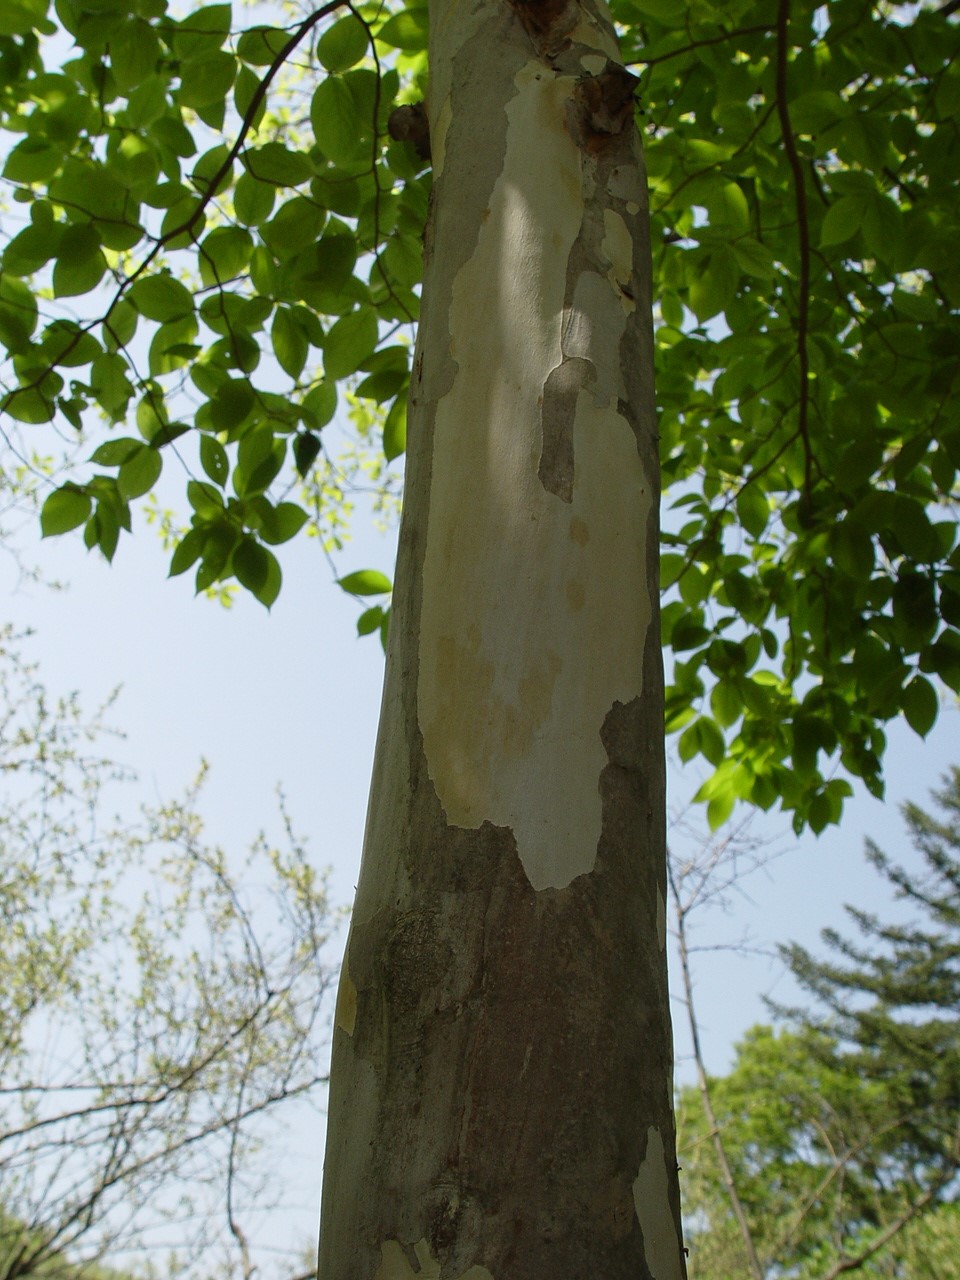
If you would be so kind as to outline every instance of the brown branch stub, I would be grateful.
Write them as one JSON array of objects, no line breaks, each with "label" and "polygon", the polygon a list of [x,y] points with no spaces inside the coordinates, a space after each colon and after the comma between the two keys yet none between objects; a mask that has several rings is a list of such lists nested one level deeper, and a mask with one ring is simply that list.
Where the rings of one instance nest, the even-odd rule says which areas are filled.
[{"label": "brown branch stub", "polygon": [[581,12],[576,0],[507,0],[510,7],[514,10],[540,56],[551,60],[569,46],[571,36],[581,17]]},{"label": "brown branch stub", "polygon": [[431,160],[431,149],[428,116],[423,102],[418,103],[398,106],[390,113],[387,126],[390,137],[397,141],[410,142],[422,160]]},{"label": "brown branch stub", "polygon": [[618,136],[632,119],[639,79],[619,64],[608,60],[603,70],[597,76],[585,75],[579,81],[574,91],[574,97],[585,132],[598,141]]}]

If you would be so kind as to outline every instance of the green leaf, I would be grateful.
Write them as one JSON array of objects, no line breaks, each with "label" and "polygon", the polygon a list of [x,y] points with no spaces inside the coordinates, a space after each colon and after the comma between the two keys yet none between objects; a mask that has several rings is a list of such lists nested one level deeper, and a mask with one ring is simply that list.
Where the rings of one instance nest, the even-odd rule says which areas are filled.
[{"label": "green leaf", "polygon": [[820,242],[822,247],[843,243],[851,238],[861,227],[867,206],[863,198],[856,196],[844,196],[834,202],[827,211],[822,223]]},{"label": "green leaf", "polygon": [[44,330],[42,346],[44,360],[56,365],[67,367],[76,367],[89,364],[101,354],[103,350],[99,342],[89,332],[85,332],[74,322],[66,320],[55,320]]},{"label": "green leaf", "polygon": [[391,593],[392,589],[392,583],[383,573],[375,570],[368,569],[353,572],[336,581],[347,594],[363,596]]},{"label": "green leaf", "polygon": [[355,15],[349,15],[335,22],[320,38],[317,44],[317,55],[322,65],[329,71],[335,73],[347,70],[363,59],[366,54],[368,46],[368,38],[365,26]]},{"label": "green leaf", "polygon": [[897,254],[901,244],[903,223],[900,208],[892,198],[879,194],[869,202],[864,212],[862,229],[866,245],[876,256],[887,261]]},{"label": "green leaf", "polygon": [[256,399],[254,391],[246,379],[225,380],[211,399],[211,422],[216,429],[228,431],[241,425],[246,420],[254,406]]},{"label": "green leaf", "polygon": [[303,478],[307,476],[321,448],[320,438],[310,432],[305,432],[297,435],[294,439],[293,448],[295,463],[298,474]]},{"label": "green leaf", "polygon": [[423,249],[420,237],[413,235],[396,235],[389,240],[382,253],[383,264],[389,275],[399,283],[411,288],[419,283],[422,278],[423,268]]},{"label": "green leaf", "polygon": [[736,796],[731,788],[715,796],[707,804],[707,819],[710,830],[715,831],[727,821],[733,812]]},{"label": "green leaf", "polygon": [[134,393],[134,388],[128,377],[129,367],[125,358],[118,354],[105,354],[95,359],[91,366],[90,377],[90,385],[99,404],[116,420],[125,413],[130,399]]},{"label": "green leaf", "polygon": [[349,313],[338,320],[327,333],[324,343],[324,370],[328,377],[337,380],[355,372],[374,349],[378,340],[378,330],[376,314],[371,308],[364,308]]},{"label": "green leaf", "polygon": [[187,60],[220,48],[231,30],[232,8],[230,4],[214,4],[201,7],[186,15],[175,28],[173,40],[174,51],[179,58]]},{"label": "green leaf", "polygon": [[201,464],[205,472],[212,481],[221,487],[225,484],[229,474],[229,462],[226,450],[220,442],[208,435],[201,435],[199,450]]},{"label": "green leaf", "polygon": [[811,800],[806,815],[811,830],[816,834],[820,834],[833,819],[833,807],[828,796],[822,792],[818,792]]},{"label": "green leaf", "polygon": [[385,456],[388,462],[403,454],[406,448],[407,402],[405,394],[397,397],[388,413],[384,424],[383,435],[383,447]]},{"label": "green leaf", "polygon": [[206,482],[189,481],[187,485],[187,498],[199,517],[207,519],[215,519],[222,516],[224,508],[223,498],[216,488]]},{"label": "green leaf", "polygon": [[172,556],[168,576],[172,577],[180,575],[193,565],[201,554],[206,537],[206,532],[201,529],[191,529],[184,536],[178,544]]},{"label": "green leaf", "polygon": [[791,123],[797,133],[816,135],[850,114],[851,106],[842,99],[839,94],[831,90],[814,90],[790,99],[789,108]]},{"label": "green leaf", "polygon": [[852,579],[862,582],[868,582],[874,570],[875,558],[875,550],[873,540],[870,535],[863,527],[853,520],[845,519],[833,528],[831,538],[833,559],[838,567]]},{"label": "green leaf", "polygon": [[248,231],[240,227],[217,227],[207,235],[198,249],[198,257],[202,281],[206,286],[224,284],[240,275],[248,266],[253,250],[253,239]]},{"label": "green leaf", "polygon": [[47,20],[46,16],[50,0],[5,0],[0,8],[0,35],[27,35],[35,29],[50,35],[55,29],[54,25]]},{"label": "green leaf", "polygon": [[56,262],[53,273],[54,296],[60,297],[86,294],[96,287],[108,267],[100,246],[100,237],[91,225],[75,224],[65,229],[58,245]]},{"label": "green leaf", "polygon": [[181,73],[181,84],[176,96],[179,105],[189,108],[200,109],[223,101],[233,85],[237,64],[233,56],[223,50],[215,50],[184,63]]},{"label": "green leaf", "polygon": [[120,466],[132,455],[143,447],[142,442],[133,438],[121,438],[108,441],[98,447],[91,456],[91,461],[101,466]]},{"label": "green leaf", "polygon": [[47,537],[68,532],[86,521],[92,508],[91,498],[73,485],[69,484],[56,490],[48,496],[43,505],[40,517],[42,536]]},{"label": "green leaf", "polygon": [[285,460],[286,448],[284,440],[276,438],[269,428],[264,427],[245,433],[239,444],[237,461],[233,474],[233,485],[238,497],[249,497],[265,492],[279,473]]},{"label": "green leaf", "polygon": [[177,320],[165,322],[157,331],[150,345],[149,356],[149,367],[151,376],[155,378],[183,367],[193,359],[200,349],[192,341],[197,335],[198,327],[195,317],[191,314]]},{"label": "green leaf", "polygon": [[741,269],[748,274],[760,279],[772,279],[775,275],[775,260],[772,251],[765,245],[749,236],[741,236],[732,242],[731,247],[734,256]]},{"label": "green leaf", "polygon": [[117,478],[118,489],[124,498],[129,499],[141,496],[153,488],[162,470],[162,458],[159,451],[146,444],[138,444],[138,450],[125,460],[121,466]]},{"label": "green leaf", "polygon": [[272,545],[282,544],[294,537],[308,520],[307,514],[299,505],[289,502],[281,502],[275,507],[271,507],[263,513],[259,531],[262,540]]},{"label": "green leaf", "polygon": [[370,132],[371,120],[362,118],[348,81],[343,77],[331,75],[321,81],[313,95],[310,113],[315,141],[326,156],[335,164],[347,163],[356,158],[359,146]]},{"label": "green leaf", "polygon": [[305,182],[315,175],[316,171],[314,164],[303,153],[290,150],[278,142],[268,142],[260,147],[246,150],[243,154],[242,159],[245,167],[252,176],[264,182],[271,183],[277,186],[296,186]]},{"label": "green leaf", "polygon": [[244,173],[239,177],[234,190],[234,207],[238,220],[248,226],[260,225],[268,219],[273,209],[276,196],[276,187],[270,182],[260,181],[249,173]]},{"label": "green leaf", "polygon": [[699,734],[699,749],[701,754],[712,764],[716,767],[723,761],[726,751],[724,739],[722,733],[713,720],[703,715],[697,723]]},{"label": "green leaf", "polygon": [[312,199],[297,196],[287,200],[278,211],[276,215],[262,230],[263,239],[280,260],[286,260],[315,243],[320,237],[326,214]]},{"label": "green leaf", "polygon": [[365,610],[359,617],[357,621],[357,632],[359,636],[364,636],[372,633],[380,628],[384,620],[384,609],[378,605]]},{"label": "green leaf", "polygon": [[269,66],[279,56],[290,40],[290,32],[280,28],[262,26],[252,28],[241,35],[237,45],[237,54],[243,61],[255,66]]},{"label": "green leaf", "polygon": [[124,136],[116,147],[109,151],[108,167],[111,173],[122,187],[131,192],[153,188],[160,173],[161,160],[159,151],[152,141],[132,133]]},{"label": "green leaf", "polygon": [[711,189],[704,202],[708,217],[710,227],[727,229],[736,232],[746,232],[750,226],[750,215],[747,200],[741,187],[735,182],[724,182]]},{"label": "green leaf", "polygon": [[127,296],[141,314],[152,320],[163,322],[171,321],[192,313],[194,306],[193,296],[185,286],[167,271],[158,274],[140,277],[129,289]]},{"label": "green leaf", "polygon": [[720,680],[711,691],[710,700],[711,709],[718,724],[725,728],[734,724],[741,716],[743,709],[743,705],[740,695],[733,683],[727,680]]},{"label": "green leaf", "polygon": [[47,182],[57,171],[64,160],[64,153],[62,148],[40,138],[29,137],[16,145],[9,153],[3,171],[3,177],[11,181],[24,183]]},{"label": "green leaf", "polygon": [[43,225],[31,224],[8,242],[3,252],[2,264],[4,272],[16,276],[27,276],[40,269],[51,258],[56,256],[59,239],[62,229],[59,224],[49,224]]},{"label": "green leaf", "polygon": [[2,411],[18,421],[30,424],[39,424],[53,421],[56,412],[54,400],[37,387],[25,387],[14,390],[1,400]]},{"label": "green leaf", "polygon": [[309,349],[309,345],[305,332],[290,309],[285,307],[279,307],[275,315],[271,333],[273,350],[282,369],[294,379],[298,378],[305,365]]},{"label": "green leaf", "polygon": [[302,401],[302,416],[305,423],[314,430],[319,430],[333,419],[337,407],[338,399],[336,384],[329,381],[323,381],[309,391]]},{"label": "green leaf", "polygon": [[233,569],[238,581],[269,609],[278,597],[282,582],[281,568],[274,555],[248,535],[241,542],[233,554]]},{"label": "green leaf", "polygon": [[679,739],[677,745],[678,755],[681,763],[689,763],[698,753],[700,749],[699,721],[695,721],[684,730]]},{"label": "green leaf", "polygon": [[112,562],[119,541],[120,525],[119,514],[114,501],[99,501],[95,511],[88,522],[84,532],[84,542],[89,549],[97,545],[107,561]]},{"label": "green leaf", "polygon": [[744,528],[752,537],[757,538],[761,535],[769,522],[770,514],[770,504],[767,496],[756,482],[745,486],[737,494],[736,505],[739,518]]},{"label": "green leaf", "polygon": [[703,322],[724,311],[734,298],[739,277],[736,260],[729,248],[721,247],[713,250],[709,257],[695,269],[694,279],[690,283],[688,297],[690,306],[699,321]]},{"label": "green leaf", "polygon": [[259,98],[257,107],[249,115],[260,86],[260,79],[248,66],[242,65],[238,67],[234,88],[234,102],[236,110],[241,117],[248,120],[252,131],[258,130],[266,110],[267,95],[265,94]]},{"label": "green leaf", "polygon": [[161,55],[160,42],[152,26],[141,18],[133,17],[111,35],[109,49],[112,73],[119,89],[124,92],[134,89],[153,74]]},{"label": "green leaf", "polygon": [[939,701],[935,688],[927,679],[918,675],[904,688],[902,703],[904,716],[912,729],[921,737],[926,737],[936,721],[939,710]]},{"label": "green leaf", "polygon": [[427,49],[428,31],[428,20],[426,8],[406,9],[390,18],[376,33],[376,40],[407,52],[419,52]]}]

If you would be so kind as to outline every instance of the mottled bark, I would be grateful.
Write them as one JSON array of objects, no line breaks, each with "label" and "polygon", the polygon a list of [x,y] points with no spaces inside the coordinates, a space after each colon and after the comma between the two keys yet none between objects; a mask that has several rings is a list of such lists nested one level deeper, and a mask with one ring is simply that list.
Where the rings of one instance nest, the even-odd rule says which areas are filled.
[{"label": "mottled bark", "polygon": [[657,487],[645,185],[630,93],[607,15],[593,3],[439,0],[431,6],[430,138],[435,184],[410,414],[407,486],[383,707],[361,875],[338,1003],[321,1235],[320,1280],[488,1280],[679,1280],[682,1274],[671,1095],[671,1042],[665,970],[665,869],[662,680],[657,607]]}]

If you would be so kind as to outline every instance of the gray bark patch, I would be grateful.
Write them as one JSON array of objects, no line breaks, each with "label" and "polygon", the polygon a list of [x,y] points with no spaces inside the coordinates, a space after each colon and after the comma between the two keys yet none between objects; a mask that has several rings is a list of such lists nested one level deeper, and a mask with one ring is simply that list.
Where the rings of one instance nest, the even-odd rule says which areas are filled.
[{"label": "gray bark patch", "polygon": [[578,396],[581,389],[592,384],[595,378],[595,371],[591,361],[578,357],[565,359],[551,371],[543,387],[541,416],[542,438],[542,450],[538,470],[539,479],[545,489],[567,503],[572,502],[574,474],[574,426]]}]

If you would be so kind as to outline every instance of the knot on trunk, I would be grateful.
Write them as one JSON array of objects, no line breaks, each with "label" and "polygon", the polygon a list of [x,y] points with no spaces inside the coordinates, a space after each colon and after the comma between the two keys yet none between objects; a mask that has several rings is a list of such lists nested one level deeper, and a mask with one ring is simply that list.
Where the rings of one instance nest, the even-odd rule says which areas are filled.
[{"label": "knot on trunk", "polygon": [[420,103],[397,106],[389,115],[387,126],[389,135],[393,140],[411,143],[419,157],[424,160],[431,160],[431,149],[428,117],[424,103]]},{"label": "knot on trunk", "polygon": [[577,24],[580,16],[579,6],[572,0],[508,0],[541,56],[553,57],[569,44],[569,35]]},{"label": "knot on trunk", "polygon": [[574,98],[578,106],[582,125],[586,133],[597,139],[611,138],[621,133],[633,117],[638,78],[617,63],[608,60],[604,69],[597,76],[587,75],[580,79],[574,92]]}]

